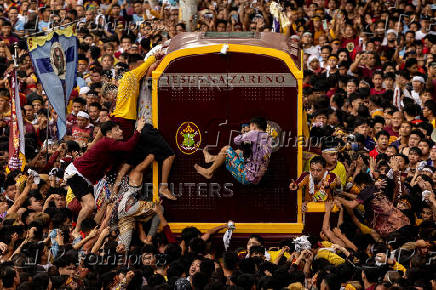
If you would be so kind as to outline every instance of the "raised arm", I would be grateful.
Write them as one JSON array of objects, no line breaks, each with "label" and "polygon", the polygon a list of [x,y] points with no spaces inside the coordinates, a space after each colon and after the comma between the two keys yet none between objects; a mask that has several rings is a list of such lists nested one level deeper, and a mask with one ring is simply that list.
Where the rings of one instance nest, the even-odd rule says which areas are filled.
[{"label": "raised arm", "polygon": [[126,141],[115,141],[110,145],[109,150],[114,152],[115,151],[123,151],[125,152],[132,151],[136,145],[139,139],[140,133],[142,130],[145,124],[145,119],[139,119],[137,123],[137,127],[132,137],[131,137]]},{"label": "raised arm", "polygon": [[33,176],[29,175],[26,181],[26,185],[24,189],[18,197],[14,200],[14,204],[9,209],[7,212],[7,214],[14,213],[18,211],[18,210],[27,198],[33,184],[33,180],[34,180]]},{"label": "raised arm", "polygon": [[205,240],[203,241],[208,241],[211,235],[215,234],[221,230],[227,228],[227,223],[222,225],[221,225],[208,230],[206,233],[201,236],[201,239]]},{"label": "raised arm", "polygon": [[359,205],[359,202],[356,200],[349,201],[341,197],[335,197],[335,199],[339,201],[342,205],[348,208],[349,208],[353,209]]},{"label": "raised arm", "polygon": [[324,233],[328,238],[331,242],[337,244],[341,246],[345,246],[345,245],[340,238],[336,237],[336,236],[330,229],[330,219],[331,209],[333,205],[333,203],[331,202],[325,202],[325,211],[324,216],[323,225],[322,229]]}]

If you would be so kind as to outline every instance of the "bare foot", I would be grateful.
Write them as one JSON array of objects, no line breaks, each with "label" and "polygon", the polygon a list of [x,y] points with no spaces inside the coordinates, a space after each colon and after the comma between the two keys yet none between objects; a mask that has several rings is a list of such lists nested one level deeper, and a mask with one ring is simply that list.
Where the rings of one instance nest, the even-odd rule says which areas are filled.
[{"label": "bare foot", "polygon": [[170,200],[177,200],[177,197],[171,192],[167,186],[161,186],[159,190],[159,194],[164,197]]},{"label": "bare foot", "polygon": [[194,167],[198,173],[207,179],[211,179],[212,178],[212,174],[206,169],[202,167],[197,164],[195,164]]},{"label": "bare foot", "polygon": [[208,151],[207,147],[206,146],[203,150],[203,152],[205,160],[206,163],[210,163],[215,161],[216,157],[216,156],[211,155]]}]

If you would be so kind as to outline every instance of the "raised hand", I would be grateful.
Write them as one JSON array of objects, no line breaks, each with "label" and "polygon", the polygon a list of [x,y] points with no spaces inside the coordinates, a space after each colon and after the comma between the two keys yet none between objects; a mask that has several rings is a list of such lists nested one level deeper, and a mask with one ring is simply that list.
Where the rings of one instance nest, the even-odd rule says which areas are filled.
[{"label": "raised hand", "polygon": [[291,179],[291,183],[290,183],[289,187],[291,191],[294,191],[298,189],[298,187],[294,179]]}]

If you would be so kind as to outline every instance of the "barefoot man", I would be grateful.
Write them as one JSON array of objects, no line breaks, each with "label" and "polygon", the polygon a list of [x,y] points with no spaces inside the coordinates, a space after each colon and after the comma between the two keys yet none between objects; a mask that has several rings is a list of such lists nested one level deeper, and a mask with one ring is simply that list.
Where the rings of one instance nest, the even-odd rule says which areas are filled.
[{"label": "barefoot man", "polygon": [[[118,197],[118,204],[117,208],[118,220],[118,228],[120,232],[118,239],[118,243],[124,245],[125,249],[129,249],[133,231],[135,228],[135,222],[142,217],[141,221],[144,222],[155,216],[154,207],[159,205],[153,202],[141,201],[137,200],[137,196],[141,191],[142,187],[143,175],[148,166],[151,165],[155,158],[154,154],[150,154],[145,157],[146,158],[130,171],[128,177],[124,178]],[[154,218],[153,221],[157,223],[154,227],[158,227],[159,219]]]},{"label": "barefoot man", "polygon": [[205,148],[203,151],[206,163],[213,163],[209,168],[204,168],[196,164],[194,166],[198,173],[207,179],[211,179],[215,171],[225,163],[227,169],[240,183],[245,185],[250,184],[258,184],[267,170],[272,150],[272,140],[269,134],[265,132],[267,127],[267,123],[265,119],[261,117],[257,117],[250,120],[249,128],[249,132],[239,135],[233,139],[236,145],[241,145],[244,150],[235,150],[229,145],[223,147],[218,155],[211,155]]}]

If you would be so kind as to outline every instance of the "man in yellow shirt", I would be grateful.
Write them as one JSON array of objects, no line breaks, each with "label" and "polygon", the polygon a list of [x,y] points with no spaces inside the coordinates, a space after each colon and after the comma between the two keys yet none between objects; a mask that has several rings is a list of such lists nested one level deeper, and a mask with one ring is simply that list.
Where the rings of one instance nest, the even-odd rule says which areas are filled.
[{"label": "man in yellow shirt", "polygon": [[137,104],[141,80],[146,74],[149,68],[156,60],[161,58],[162,54],[159,50],[155,55],[151,55],[144,62],[139,54],[130,55],[129,60],[129,71],[124,73],[123,77],[119,82],[118,91],[115,108],[111,114],[112,120],[118,124],[123,131],[123,135],[124,139],[128,139],[133,134],[135,122],[137,117]]}]

